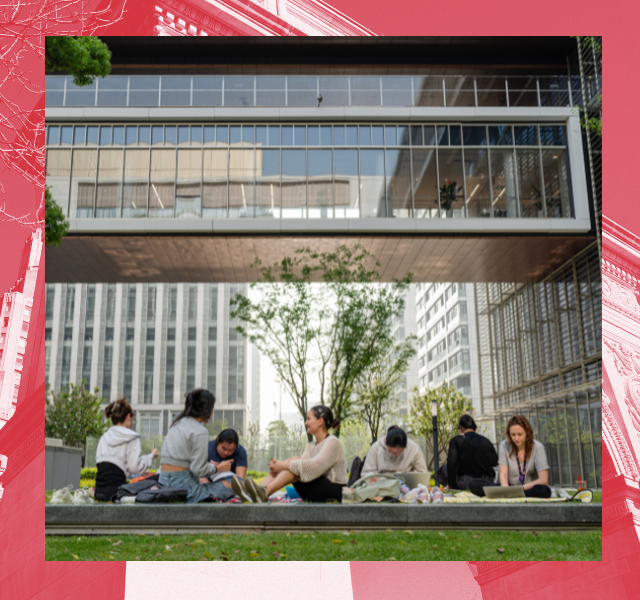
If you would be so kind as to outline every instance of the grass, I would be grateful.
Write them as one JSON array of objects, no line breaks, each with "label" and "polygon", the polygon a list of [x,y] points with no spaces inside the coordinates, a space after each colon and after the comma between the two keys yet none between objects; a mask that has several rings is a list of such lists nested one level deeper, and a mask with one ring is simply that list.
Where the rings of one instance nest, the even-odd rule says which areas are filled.
[{"label": "grass", "polygon": [[374,532],[316,532],[294,533],[154,535],[77,536],[45,536],[45,560],[63,561],[84,560],[187,560],[261,560],[328,560],[515,560],[600,561],[602,557],[602,532],[550,532],[460,531],[454,530],[432,531],[387,531]]}]

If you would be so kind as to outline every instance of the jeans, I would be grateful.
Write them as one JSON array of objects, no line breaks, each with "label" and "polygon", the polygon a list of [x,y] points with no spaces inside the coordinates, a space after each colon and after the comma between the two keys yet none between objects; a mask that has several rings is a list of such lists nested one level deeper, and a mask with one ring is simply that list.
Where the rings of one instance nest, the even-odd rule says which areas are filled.
[{"label": "jeans", "polygon": [[209,498],[215,497],[222,501],[226,501],[235,495],[232,489],[228,488],[223,485],[223,480],[219,480],[213,483],[200,484],[199,479],[189,470],[184,471],[160,472],[159,483],[163,485],[167,485],[187,490],[187,503],[196,503]]},{"label": "jeans", "polygon": [[[551,491],[548,485],[537,484],[531,488],[524,491],[526,497],[547,498],[551,498]],[[479,479],[473,479],[469,485],[470,491],[477,496],[483,497],[485,494],[483,487],[492,487],[499,486],[501,484],[489,482]]]}]

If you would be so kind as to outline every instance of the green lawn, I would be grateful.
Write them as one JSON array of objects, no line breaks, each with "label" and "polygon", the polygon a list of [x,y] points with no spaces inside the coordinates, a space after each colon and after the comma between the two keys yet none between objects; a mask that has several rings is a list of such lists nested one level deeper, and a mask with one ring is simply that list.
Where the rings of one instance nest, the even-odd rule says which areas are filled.
[{"label": "green lawn", "polygon": [[302,560],[518,560],[602,561],[602,532],[528,532],[432,530],[411,532],[386,530],[378,532],[319,532],[297,533],[156,535],[77,536],[45,536],[45,560],[65,561],[86,560]]}]

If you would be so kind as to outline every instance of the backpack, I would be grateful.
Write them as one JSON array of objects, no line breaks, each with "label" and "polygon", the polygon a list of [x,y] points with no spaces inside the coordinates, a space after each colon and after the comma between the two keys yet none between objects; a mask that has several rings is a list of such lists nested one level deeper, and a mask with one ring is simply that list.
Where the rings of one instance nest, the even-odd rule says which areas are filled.
[{"label": "backpack", "polygon": [[350,474],[347,486],[351,488],[355,482],[361,478],[361,475],[366,458],[366,454],[362,460],[357,455],[353,460],[350,471]]},{"label": "backpack", "polygon": [[116,496],[116,500],[120,500],[124,497],[129,496],[135,496],[137,502],[147,503],[168,502],[186,502],[187,496],[187,490],[170,486],[163,485],[154,479],[149,478],[144,480],[119,486]]},{"label": "backpack", "polygon": [[[351,486],[343,488],[343,502],[360,503],[370,500],[376,497],[389,497],[396,498],[400,493],[400,482],[398,478],[393,475],[387,474],[371,474],[358,480]],[[377,481],[370,481],[375,478]]]}]

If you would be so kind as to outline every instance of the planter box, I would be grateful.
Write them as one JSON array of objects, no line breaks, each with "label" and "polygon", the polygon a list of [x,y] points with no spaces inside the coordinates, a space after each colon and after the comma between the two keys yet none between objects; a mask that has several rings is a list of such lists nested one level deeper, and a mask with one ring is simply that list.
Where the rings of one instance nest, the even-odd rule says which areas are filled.
[{"label": "planter box", "polygon": [[82,449],[69,447],[63,445],[61,440],[45,438],[45,490],[56,490],[64,487],[70,484],[77,488],[79,487],[80,481]]}]

